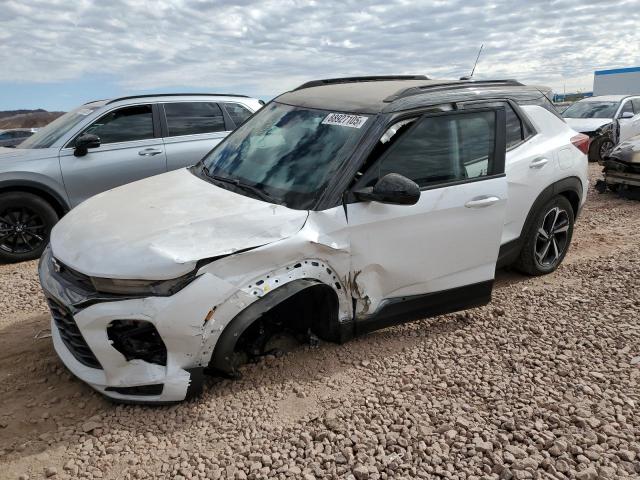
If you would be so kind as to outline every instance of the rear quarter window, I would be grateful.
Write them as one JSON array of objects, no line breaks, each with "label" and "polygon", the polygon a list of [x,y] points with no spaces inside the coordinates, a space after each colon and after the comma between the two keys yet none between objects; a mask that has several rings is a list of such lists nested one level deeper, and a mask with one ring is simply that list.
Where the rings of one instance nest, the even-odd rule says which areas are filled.
[{"label": "rear quarter window", "polygon": [[252,114],[252,113],[249,109],[242,105],[237,103],[224,103],[224,107],[231,118],[237,127],[244,123]]}]

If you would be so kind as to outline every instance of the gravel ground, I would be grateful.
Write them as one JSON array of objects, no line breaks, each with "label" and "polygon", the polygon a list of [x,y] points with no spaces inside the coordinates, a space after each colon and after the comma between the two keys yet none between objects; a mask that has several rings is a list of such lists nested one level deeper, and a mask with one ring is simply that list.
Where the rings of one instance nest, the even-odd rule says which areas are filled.
[{"label": "gravel ground", "polygon": [[[534,279],[500,271],[493,302],[485,307],[379,331],[342,346],[325,344],[245,367],[241,381],[210,380],[201,399],[169,407],[114,406],[68,374],[53,352],[49,339],[34,339],[34,335],[49,325],[37,283],[34,263],[0,266],[0,463],[0,478],[213,479],[293,478],[403,479],[418,478],[482,479],[574,478],[578,480],[640,478],[640,418],[638,414],[640,366],[640,203],[590,192],[588,205],[579,221],[571,250],[563,266],[552,275]],[[593,180],[599,168],[591,166]]]}]

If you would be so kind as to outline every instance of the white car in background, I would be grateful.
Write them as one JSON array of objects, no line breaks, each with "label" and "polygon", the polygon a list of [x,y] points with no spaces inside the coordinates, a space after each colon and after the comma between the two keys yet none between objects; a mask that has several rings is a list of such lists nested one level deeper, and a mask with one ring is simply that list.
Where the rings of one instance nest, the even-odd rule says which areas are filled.
[{"label": "white car in background", "polygon": [[640,134],[640,96],[618,95],[606,95],[586,98],[576,102],[563,111],[562,115],[571,128],[587,135],[592,139],[589,151],[589,160],[594,161],[602,161],[608,152],[618,143]]},{"label": "white car in background", "polygon": [[385,326],[486,304],[490,302],[496,267],[511,265],[533,276],[552,272],[562,261],[570,245],[574,222],[587,196],[587,137],[570,129],[538,89],[512,81],[450,81],[405,76],[335,79],[310,82],[273,100],[232,133],[196,166],[149,178],[93,197],[67,214],[55,228],[39,267],[41,284],[51,310],[53,345],[66,366],[77,376],[110,398],[132,402],[178,402],[200,391],[204,371],[237,375],[239,365],[250,358],[275,351],[283,336],[340,342]]}]

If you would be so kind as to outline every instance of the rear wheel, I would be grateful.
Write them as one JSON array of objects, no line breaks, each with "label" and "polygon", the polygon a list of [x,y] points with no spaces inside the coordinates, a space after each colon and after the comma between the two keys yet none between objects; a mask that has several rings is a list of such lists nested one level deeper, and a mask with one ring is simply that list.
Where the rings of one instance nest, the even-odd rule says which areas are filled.
[{"label": "rear wheel", "polygon": [[525,242],[515,267],[525,273],[532,275],[541,275],[550,273],[556,269],[565,257],[571,241],[574,224],[574,213],[570,203],[564,196],[556,196],[544,205],[537,214],[525,233]]},{"label": "rear wheel", "polygon": [[51,229],[58,220],[58,216],[54,209],[47,201],[36,195],[24,192],[8,192],[0,195],[0,262],[19,262],[39,258],[48,242]]}]

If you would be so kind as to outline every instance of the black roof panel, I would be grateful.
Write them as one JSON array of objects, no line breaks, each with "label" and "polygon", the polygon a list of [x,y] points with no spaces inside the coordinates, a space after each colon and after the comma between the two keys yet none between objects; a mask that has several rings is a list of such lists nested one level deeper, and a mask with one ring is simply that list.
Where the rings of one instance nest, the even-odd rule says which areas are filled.
[{"label": "black roof panel", "polygon": [[347,79],[344,83],[335,78],[328,81],[318,81],[326,83],[309,82],[295,90],[283,94],[276,98],[277,102],[303,107],[346,112],[375,114],[384,111],[392,111],[401,110],[400,106],[415,102],[408,101],[412,97],[420,97],[422,102],[426,101],[425,95],[433,94],[435,98],[449,92],[458,91],[458,95],[463,96],[462,91],[475,91],[496,88],[507,89],[522,88],[529,88],[513,80],[470,81],[450,80],[437,80],[413,78],[409,79],[396,79],[391,80],[383,79],[367,80]]}]

